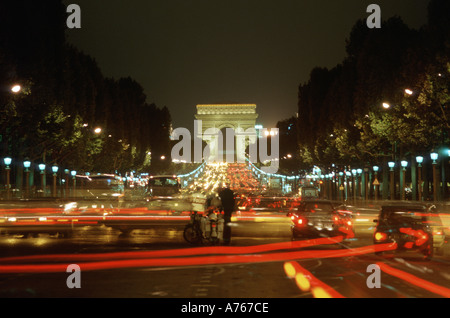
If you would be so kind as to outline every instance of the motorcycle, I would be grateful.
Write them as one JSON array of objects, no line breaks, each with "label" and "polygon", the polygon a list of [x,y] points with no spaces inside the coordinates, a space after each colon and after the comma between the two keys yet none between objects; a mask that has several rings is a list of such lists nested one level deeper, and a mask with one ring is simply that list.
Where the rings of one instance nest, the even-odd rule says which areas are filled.
[{"label": "motorcycle", "polygon": [[212,245],[217,245],[223,238],[224,219],[221,213],[218,209],[209,209],[202,215],[195,211],[191,212],[190,221],[185,227],[183,235],[185,240],[189,243],[194,245],[210,243]]}]

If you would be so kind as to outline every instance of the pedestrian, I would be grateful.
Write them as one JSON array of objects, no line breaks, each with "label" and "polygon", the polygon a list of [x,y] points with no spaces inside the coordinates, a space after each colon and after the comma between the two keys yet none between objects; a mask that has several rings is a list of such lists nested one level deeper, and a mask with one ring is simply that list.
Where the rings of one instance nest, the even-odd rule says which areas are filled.
[{"label": "pedestrian", "polygon": [[227,183],[226,187],[221,190],[219,194],[221,200],[224,213],[224,228],[223,239],[224,245],[229,245],[231,240],[231,225],[230,227],[232,213],[234,212],[235,208],[235,203],[234,192],[230,189],[230,185]]}]

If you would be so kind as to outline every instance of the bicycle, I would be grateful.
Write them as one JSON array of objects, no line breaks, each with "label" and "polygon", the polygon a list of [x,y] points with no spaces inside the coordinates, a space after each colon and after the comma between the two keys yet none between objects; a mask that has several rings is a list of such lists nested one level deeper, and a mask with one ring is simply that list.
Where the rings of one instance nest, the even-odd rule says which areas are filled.
[{"label": "bicycle", "polygon": [[189,243],[192,244],[197,244],[201,242],[203,237],[203,234],[201,228],[201,217],[203,217],[199,215],[197,211],[192,211],[190,217],[190,221],[185,227],[183,234],[184,239]]}]

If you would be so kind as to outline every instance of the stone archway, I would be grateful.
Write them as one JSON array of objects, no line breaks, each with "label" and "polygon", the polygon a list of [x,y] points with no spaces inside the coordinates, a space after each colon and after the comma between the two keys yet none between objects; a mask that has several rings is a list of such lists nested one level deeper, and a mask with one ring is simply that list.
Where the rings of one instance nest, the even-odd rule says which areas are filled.
[{"label": "stone archway", "polygon": [[[202,123],[198,127],[197,136],[202,136],[202,139],[207,142],[210,147],[210,153],[208,161],[223,161],[230,162],[231,157],[233,162],[244,162],[245,150],[249,143],[254,143],[256,140],[256,135],[243,134],[250,128],[254,128],[258,117],[255,104],[203,104],[197,106],[197,115],[194,117]],[[234,133],[234,138],[226,139],[229,133]],[[233,140],[233,145],[227,145],[227,140],[230,142]]]}]

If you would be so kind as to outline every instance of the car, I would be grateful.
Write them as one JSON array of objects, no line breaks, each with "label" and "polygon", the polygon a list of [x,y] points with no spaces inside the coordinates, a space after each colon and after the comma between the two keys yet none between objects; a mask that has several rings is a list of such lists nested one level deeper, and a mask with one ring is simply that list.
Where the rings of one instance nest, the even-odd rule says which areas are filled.
[{"label": "car", "polygon": [[[391,204],[382,206],[380,212],[378,219],[373,220],[377,223],[374,233],[374,244],[394,243],[398,244],[395,252],[408,252],[413,251],[422,254],[424,259],[428,260],[431,259],[434,253],[439,254],[443,254],[445,239],[445,234],[443,225],[435,205],[398,203],[400,204]],[[377,253],[382,255],[382,252]]]},{"label": "car", "polygon": [[75,223],[73,219],[63,217],[46,215],[23,215],[19,214],[4,217],[0,217],[0,234],[13,235],[21,235],[25,237],[31,236],[36,238],[41,233],[46,233],[52,235],[58,235],[58,237],[63,237],[68,238],[72,237]]},{"label": "car", "polygon": [[287,214],[291,219],[291,223],[292,239],[296,239],[301,237],[308,238],[328,236],[342,236],[346,239],[354,238],[353,224],[352,215],[349,211],[345,210],[345,206],[341,205],[335,205],[332,201],[326,200],[308,200],[306,201],[302,201],[297,208],[297,211],[290,212]]},{"label": "car", "polygon": [[179,194],[181,189],[180,179],[175,175],[158,175],[156,176],[150,176],[148,183],[147,192],[149,197],[168,197]]}]

